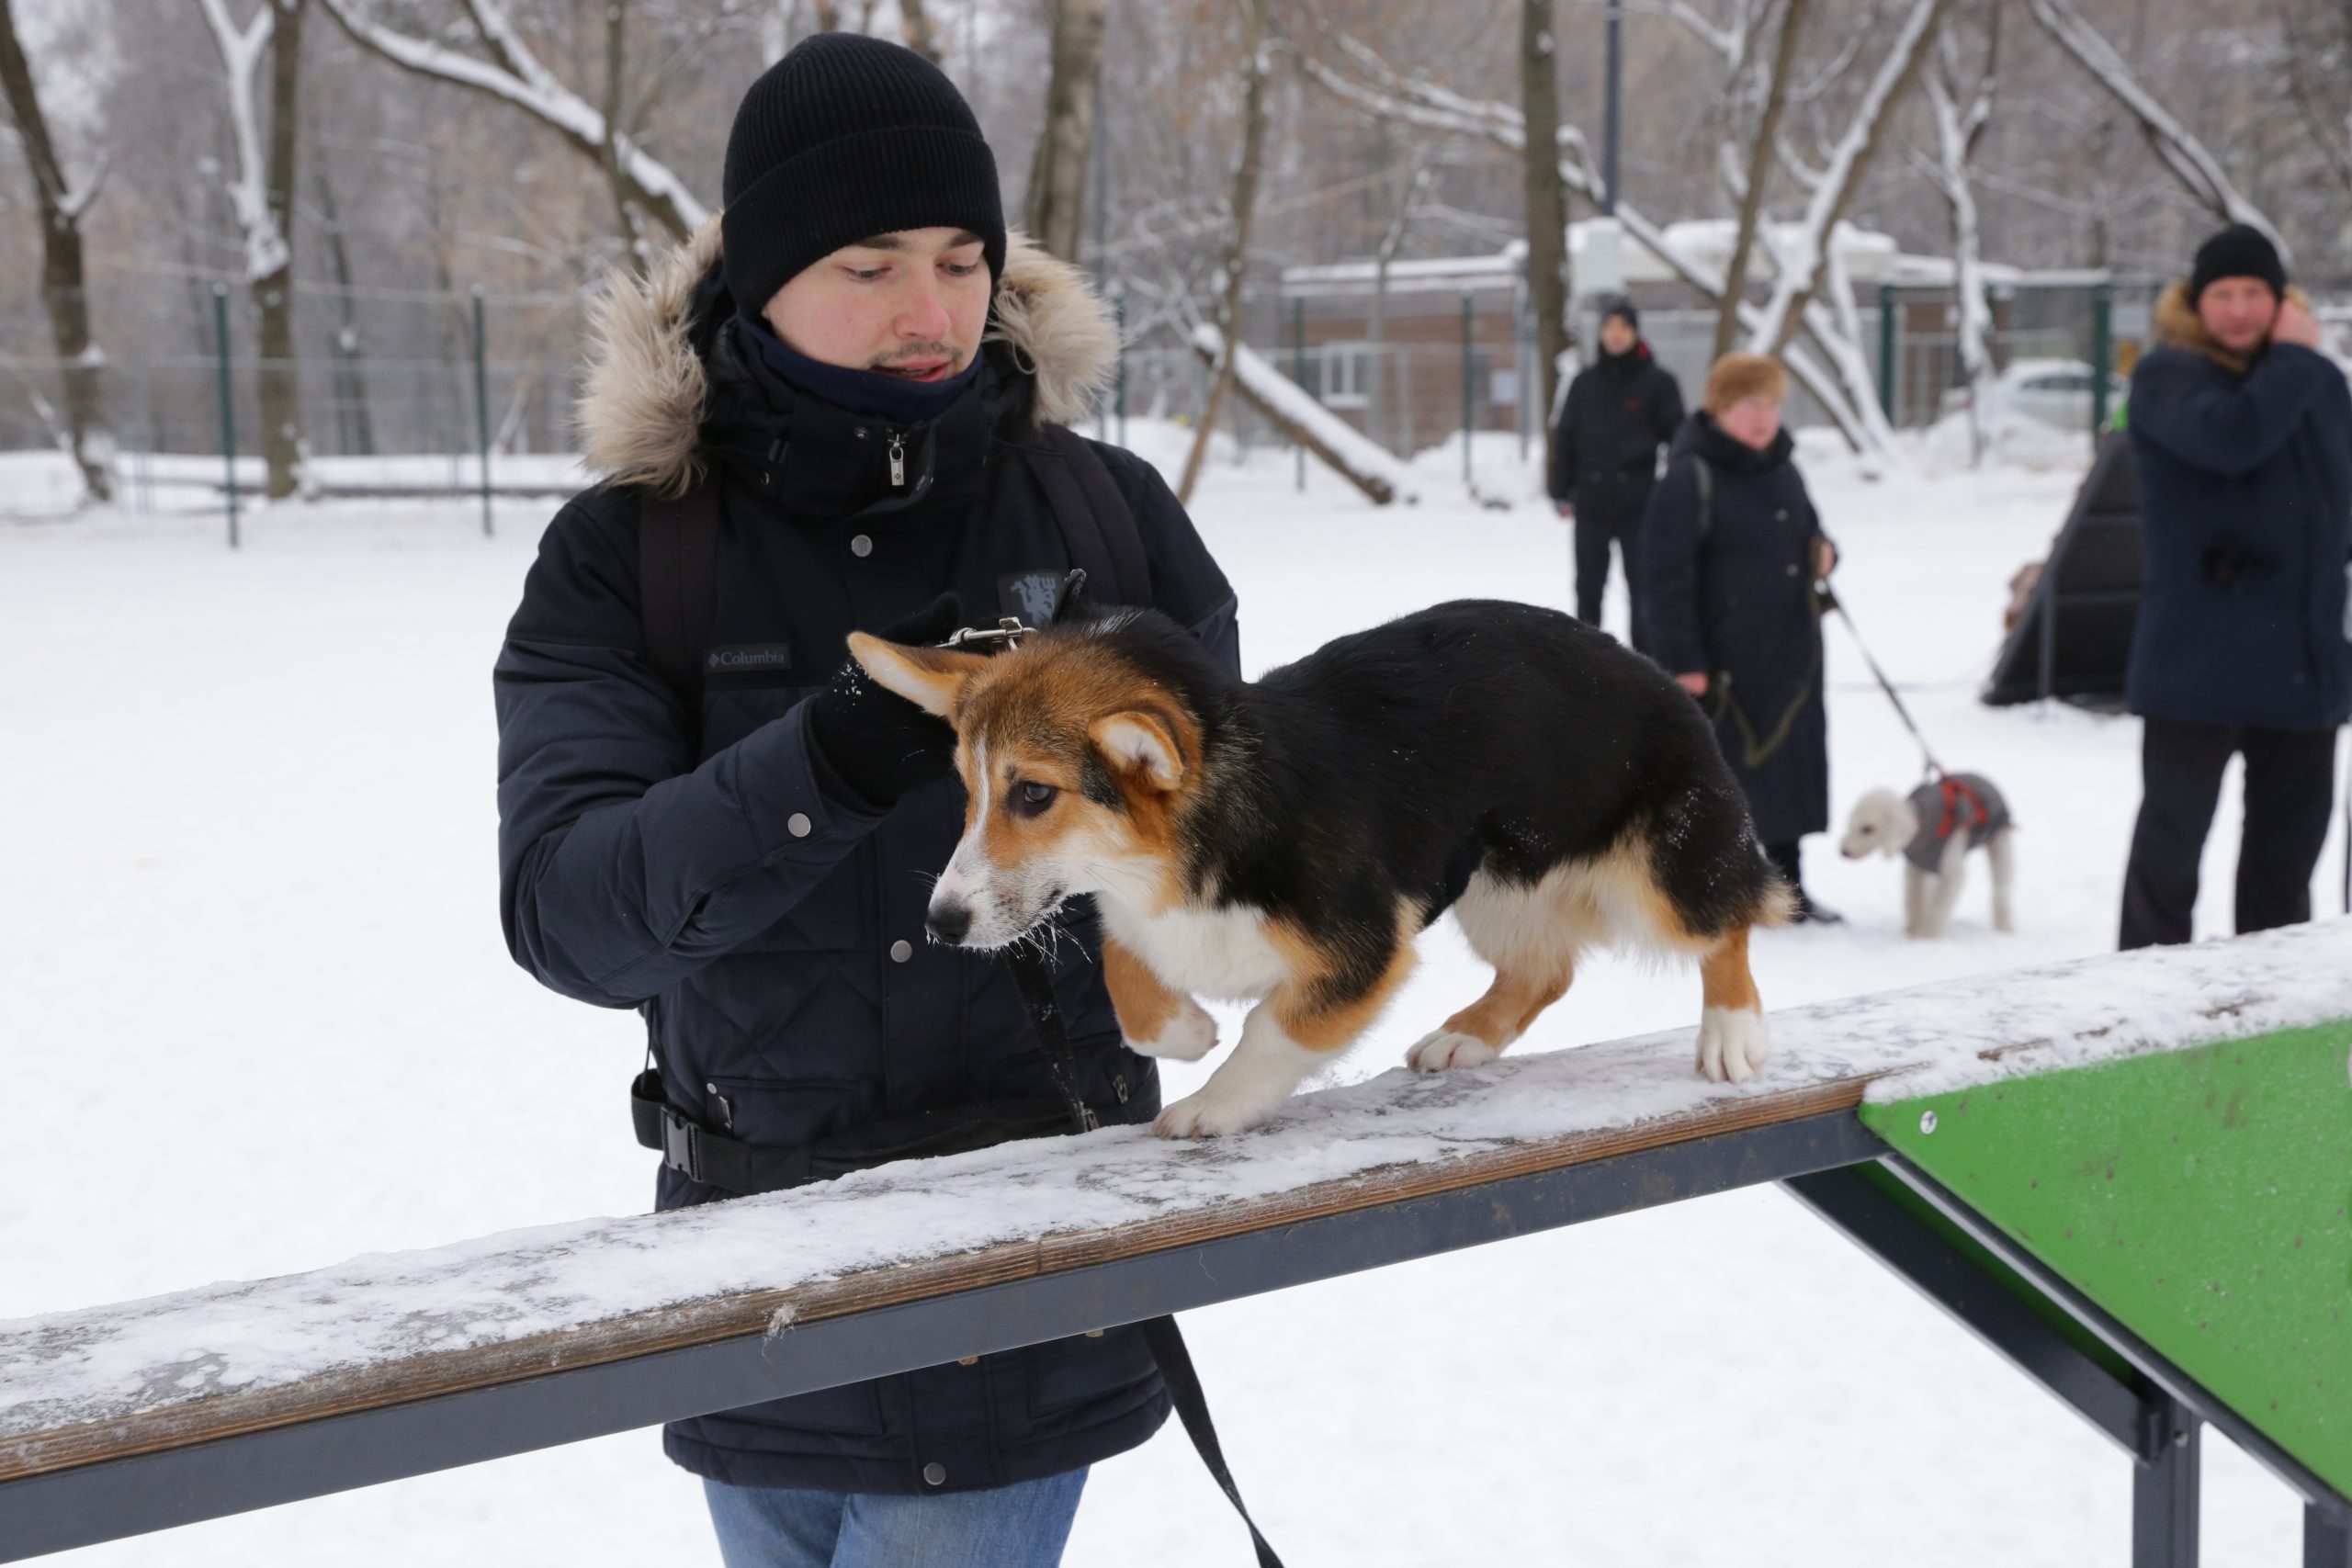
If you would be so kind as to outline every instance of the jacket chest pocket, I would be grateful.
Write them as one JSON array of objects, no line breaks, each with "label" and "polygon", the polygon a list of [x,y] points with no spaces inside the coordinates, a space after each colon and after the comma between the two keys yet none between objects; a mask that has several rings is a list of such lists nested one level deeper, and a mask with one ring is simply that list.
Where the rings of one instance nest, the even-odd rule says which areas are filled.
[{"label": "jacket chest pocket", "polygon": [[823,682],[809,682],[805,676],[789,673],[764,680],[740,680],[722,686],[707,685],[703,696],[701,757],[707,759],[783,716],[822,687]]}]

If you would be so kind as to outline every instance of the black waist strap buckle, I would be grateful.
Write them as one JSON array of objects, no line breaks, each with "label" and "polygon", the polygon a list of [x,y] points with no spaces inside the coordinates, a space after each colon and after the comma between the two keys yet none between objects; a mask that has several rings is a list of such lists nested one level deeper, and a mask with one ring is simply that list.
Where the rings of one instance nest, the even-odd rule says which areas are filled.
[{"label": "black waist strap buckle", "polygon": [[664,1165],[684,1174],[691,1180],[702,1182],[707,1179],[702,1159],[702,1128],[666,1105],[661,1112],[661,1148]]}]

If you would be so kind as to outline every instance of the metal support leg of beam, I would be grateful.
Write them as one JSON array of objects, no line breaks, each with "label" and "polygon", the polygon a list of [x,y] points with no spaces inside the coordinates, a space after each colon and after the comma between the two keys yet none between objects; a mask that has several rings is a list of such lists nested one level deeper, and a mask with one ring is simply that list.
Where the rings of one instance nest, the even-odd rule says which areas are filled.
[{"label": "metal support leg of beam", "polygon": [[[1881,1165],[2128,1363],[2179,1411],[2166,1418],[2176,1438],[2183,1422],[2210,1424],[2299,1495],[2312,1510],[2342,1529],[2352,1525],[2352,1503],[2237,1412],[2219,1399],[2000,1230],[1900,1156],[1888,1155]],[[2191,1434],[2188,1446],[2193,1457],[2198,1439]]]},{"label": "metal support leg of beam", "polygon": [[2333,1517],[2317,1506],[2307,1505],[2304,1513],[2302,1568],[2352,1568],[2352,1521]]},{"label": "metal support leg of beam", "polygon": [[2139,1462],[2154,1456],[2152,1435],[2157,1425],[2148,1405],[2149,1391],[2125,1381],[2094,1359],[2001,1281],[1906,1210],[1858,1168],[1832,1168],[1783,1179],[1781,1187],[1883,1264]]},{"label": "metal support leg of beam", "polygon": [[2159,1451],[2153,1460],[2136,1466],[2133,1476],[2132,1568],[2196,1568],[2199,1560],[2200,1442],[2201,1424],[2186,1407],[2172,1403]]}]

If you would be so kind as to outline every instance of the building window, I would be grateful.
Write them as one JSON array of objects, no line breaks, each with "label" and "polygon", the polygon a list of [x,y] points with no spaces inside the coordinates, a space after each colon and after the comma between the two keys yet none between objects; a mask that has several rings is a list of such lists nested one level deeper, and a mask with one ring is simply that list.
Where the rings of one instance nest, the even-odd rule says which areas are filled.
[{"label": "building window", "polygon": [[1329,409],[1360,409],[1367,407],[1373,348],[1369,344],[1328,344],[1319,349],[1320,380],[1319,400]]}]

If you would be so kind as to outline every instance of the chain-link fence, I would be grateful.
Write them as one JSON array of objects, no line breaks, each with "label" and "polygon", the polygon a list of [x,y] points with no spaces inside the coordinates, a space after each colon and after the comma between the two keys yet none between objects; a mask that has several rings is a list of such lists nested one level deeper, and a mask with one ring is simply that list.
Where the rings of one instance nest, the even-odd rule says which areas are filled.
[{"label": "chain-link fence", "polygon": [[[190,298],[198,321],[175,344],[107,345],[98,392],[121,505],[155,510],[215,510],[264,488],[262,381],[273,372],[291,380],[304,491],[316,496],[386,497],[481,493],[562,494],[581,485],[571,419],[580,379],[585,293],[514,295],[300,288],[295,298],[297,357],[266,364],[254,355],[254,304],[244,291],[206,288]],[[1516,290],[1490,289],[1397,309],[1384,340],[1366,340],[1360,304],[1266,297],[1251,310],[1250,342],[1323,407],[1394,453],[1407,457],[1469,432],[1515,433],[1531,448],[1542,440],[1531,333]],[[2126,372],[2147,340],[2156,284],[2087,276],[2003,288],[1995,301],[1996,358],[2004,367],[2032,363],[2064,381],[2067,362]],[[1951,289],[1883,288],[1857,313],[1883,411],[1897,427],[1923,427],[1950,413],[1964,388]],[[60,360],[0,355],[0,463],[11,478],[0,516],[70,512],[83,496],[67,448]],[[1205,401],[1209,369],[1194,350],[1165,335],[1127,347],[1098,428],[1118,440],[1129,418],[1195,423]],[[1644,311],[1644,336],[1694,404],[1713,354],[1714,311],[1657,306]],[[1283,442],[1282,433],[1241,398],[1227,416],[1238,453]],[[1823,417],[1800,389],[1792,396],[1791,421],[1801,425]],[[2088,393],[2027,412],[2068,420]]]}]

